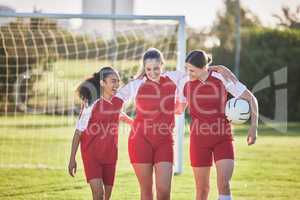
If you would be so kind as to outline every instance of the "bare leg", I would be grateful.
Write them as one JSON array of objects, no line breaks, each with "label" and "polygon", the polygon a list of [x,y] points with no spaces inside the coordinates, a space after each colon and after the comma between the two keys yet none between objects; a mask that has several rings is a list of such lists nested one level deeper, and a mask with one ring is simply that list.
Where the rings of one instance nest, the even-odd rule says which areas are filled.
[{"label": "bare leg", "polygon": [[103,200],[104,193],[103,184],[103,180],[101,179],[93,179],[89,181],[90,186],[92,191],[93,200]]},{"label": "bare leg", "polygon": [[231,194],[230,187],[230,181],[233,173],[234,167],[234,160],[230,159],[221,159],[223,160],[218,160],[216,163],[217,174],[217,178],[218,190],[220,195],[229,195]]},{"label": "bare leg", "polygon": [[105,196],[105,200],[109,200],[111,196],[113,186],[109,185],[104,185]]},{"label": "bare leg", "polygon": [[139,182],[141,195],[141,200],[153,200],[153,165],[151,164],[144,164],[134,163],[133,166],[134,170]]},{"label": "bare leg", "polygon": [[155,165],[155,174],[156,186],[157,200],[170,200],[171,188],[171,184],[173,173],[173,164],[169,162],[160,162],[156,164]]},{"label": "bare leg", "polygon": [[196,187],[196,200],[206,200],[208,199],[208,195],[210,186],[209,187],[210,169],[212,167],[193,167],[193,170]]}]

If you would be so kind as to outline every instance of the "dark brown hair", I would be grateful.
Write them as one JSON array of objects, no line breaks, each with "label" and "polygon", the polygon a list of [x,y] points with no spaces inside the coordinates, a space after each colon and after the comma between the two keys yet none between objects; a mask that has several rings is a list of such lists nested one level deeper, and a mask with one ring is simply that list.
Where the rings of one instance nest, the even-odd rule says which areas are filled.
[{"label": "dark brown hair", "polygon": [[100,82],[101,80],[105,80],[108,76],[112,74],[117,74],[115,75],[119,76],[117,71],[111,67],[102,67],[100,71],[93,74],[93,76],[87,79],[81,83],[77,89],[79,97],[84,101],[88,101],[88,105],[90,105],[101,96],[101,89]]},{"label": "dark brown hair", "polygon": [[205,51],[201,50],[192,50],[188,55],[185,60],[185,62],[190,64],[196,67],[201,68],[202,68],[210,64],[211,64],[212,60],[211,56],[206,53]]}]

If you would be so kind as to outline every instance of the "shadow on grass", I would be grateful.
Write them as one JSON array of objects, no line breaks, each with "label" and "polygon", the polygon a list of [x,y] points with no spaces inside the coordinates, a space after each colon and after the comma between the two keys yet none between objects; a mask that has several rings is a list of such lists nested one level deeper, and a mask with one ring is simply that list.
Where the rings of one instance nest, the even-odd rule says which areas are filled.
[{"label": "shadow on grass", "polygon": [[58,124],[13,124],[5,125],[1,125],[1,128],[14,128],[31,129],[37,128],[40,129],[54,128],[67,127],[74,127],[74,124],[66,123],[62,123]]},{"label": "shadow on grass", "polygon": [[[0,199],[5,197],[15,197],[27,195],[41,194],[45,193],[54,192],[61,192],[75,190],[81,189],[85,189],[86,187],[86,183],[85,179],[77,179],[75,185],[73,182],[69,182],[66,180],[61,182],[57,181],[54,182],[54,181],[46,183],[35,184],[29,183],[22,183],[26,185],[18,186],[17,187],[13,184],[9,185],[7,183],[4,187],[3,184],[0,188],[2,191],[0,194]],[[7,192],[2,192],[5,191]]]}]

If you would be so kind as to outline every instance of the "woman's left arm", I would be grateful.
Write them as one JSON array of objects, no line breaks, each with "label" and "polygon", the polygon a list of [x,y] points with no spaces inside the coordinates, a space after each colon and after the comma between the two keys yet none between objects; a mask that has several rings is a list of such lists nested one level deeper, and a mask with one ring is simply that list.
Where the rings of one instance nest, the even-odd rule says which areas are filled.
[{"label": "woman's left arm", "polygon": [[256,97],[247,89],[241,94],[240,98],[244,99],[249,102],[250,106],[251,114],[251,123],[250,127],[248,131],[248,135],[247,140],[248,145],[250,145],[255,144],[257,136],[258,120],[259,114],[258,107],[258,103]]}]

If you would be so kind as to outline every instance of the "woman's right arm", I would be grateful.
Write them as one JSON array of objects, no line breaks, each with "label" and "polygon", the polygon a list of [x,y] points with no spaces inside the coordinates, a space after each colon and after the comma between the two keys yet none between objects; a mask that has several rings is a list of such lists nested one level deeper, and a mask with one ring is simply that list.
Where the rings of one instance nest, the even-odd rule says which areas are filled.
[{"label": "woman's right arm", "polygon": [[134,99],[140,86],[144,81],[143,79],[135,79],[133,80],[132,80],[119,89],[116,95],[118,98],[122,99],[124,103],[128,102],[130,100]]},{"label": "woman's right arm", "polygon": [[175,114],[178,115],[182,114],[185,110],[187,106],[187,103],[183,102],[181,102],[178,100],[176,100],[175,105]]},{"label": "woman's right arm", "polygon": [[187,105],[186,95],[185,86],[188,80],[187,78],[182,78],[184,79],[179,80],[177,88],[177,92],[175,102],[175,114],[179,115],[183,113],[185,110],[187,106]]},{"label": "woman's right arm", "polygon": [[213,66],[209,66],[209,69],[215,70],[216,71],[222,75],[224,79],[228,82],[232,82],[235,83],[239,81],[236,77],[232,72],[231,70],[226,67],[222,65],[211,65]]},{"label": "woman's right arm", "polygon": [[125,112],[121,112],[119,117],[120,121],[124,122],[131,126],[133,123],[133,119],[126,114]]},{"label": "woman's right arm", "polygon": [[69,163],[68,170],[69,170],[69,174],[73,177],[75,176],[77,168],[76,157],[76,153],[77,153],[80,142],[80,139],[81,131],[80,131],[77,129],[76,129],[73,137],[71,151]]},{"label": "woman's right arm", "polygon": [[80,138],[83,131],[87,128],[88,124],[89,121],[91,117],[94,104],[93,104],[90,106],[87,105],[87,101],[83,101],[81,107],[81,112],[78,120],[76,124],[76,129],[73,137],[71,151],[68,169],[69,170],[69,174],[73,177],[75,176],[77,168],[76,157],[76,153],[77,153],[80,142]]}]

